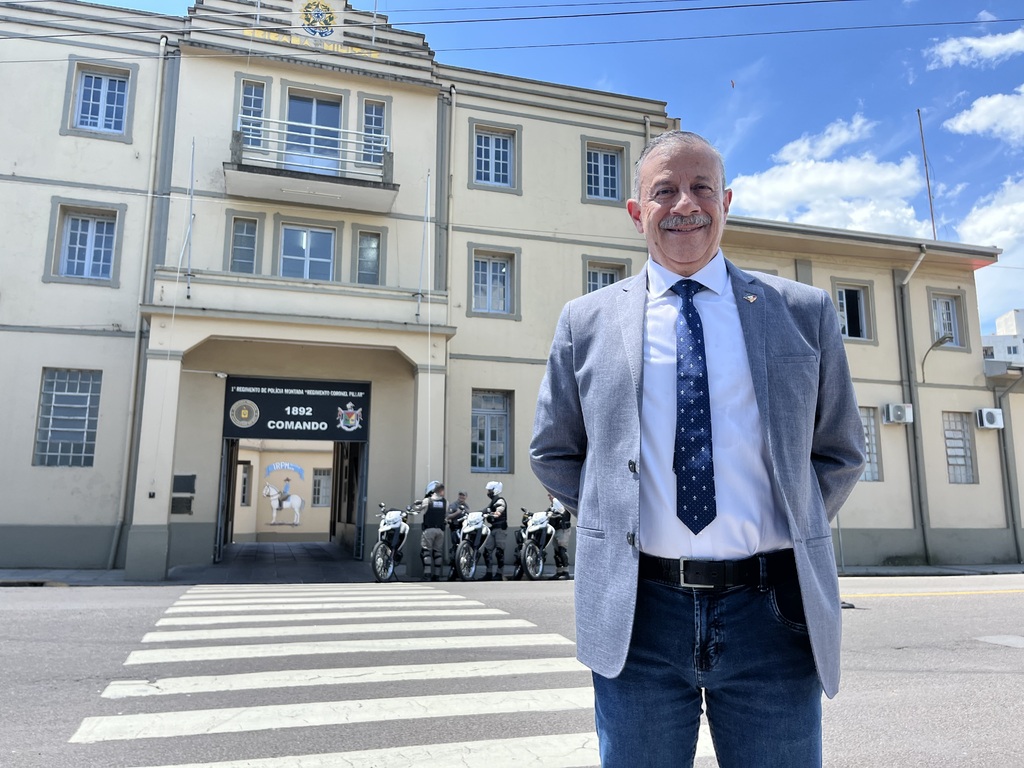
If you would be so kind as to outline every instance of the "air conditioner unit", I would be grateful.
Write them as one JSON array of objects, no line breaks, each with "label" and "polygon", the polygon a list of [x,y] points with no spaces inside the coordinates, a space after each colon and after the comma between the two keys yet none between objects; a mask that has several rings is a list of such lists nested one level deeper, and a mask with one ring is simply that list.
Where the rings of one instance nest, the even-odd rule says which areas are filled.
[{"label": "air conditioner unit", "polygon": [[1004,427],[1003,413],[1001,409],[991,408],[983,408],[976,411],[977,426],[980,428],[991,429],[1000,429]]},{"label": "air conditioner unit", "polygon": [[913,414],[913,408],[912,404],[896,403],[886,404],[883,408],[883,423],[890,424],[908,424],[913,423],[914,419]]}]

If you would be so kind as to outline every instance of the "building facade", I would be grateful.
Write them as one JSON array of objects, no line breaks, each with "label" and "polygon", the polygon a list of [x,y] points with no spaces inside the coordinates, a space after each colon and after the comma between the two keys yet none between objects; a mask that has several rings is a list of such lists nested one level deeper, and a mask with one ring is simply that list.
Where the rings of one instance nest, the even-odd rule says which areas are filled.
[{"label": "building facade", "polygon": [[[0,346],[11,365],[0,374],[8,439],[0,448],[9,502],[0,520],[0,566],[124,568],[131,578],[161,580],[172,566],[215,560],[232,541],[329,540],[360,558],[375,533],[377,502],[405,506],[436,477],[483,507],[485,482],[501,480],[512,510],[547,503],[526,457],[534,404],[555,322],[564,301],[642,270],[647,253],[624,211],[633,162],[650,136],[679,126],[662,102],[447,66],[437,61],[423,36],[390,27],[383,16],[322,0],[254,5],[226,0],[198,3],[183,19],[58,1],[5,8],[1,21],[8,58],[0,72],[16,120],[4,121],[0,191],[12,235],[1,251]],[[1020,497],[1014,455],[1024,455],[1009,418],[1019,370],[985,376],[973,273],[996,260],[998,250],[733,218],[723,246],[735,263],[818,285],[835,297],[861,404],[870,465],[835,529],[846,564],[894,561],[993,562],[1020,557]],[[270,508],[286,477],[302,508]],[[988,428],[977,420],[980,411],[1001,409],[1004,428]]]}]

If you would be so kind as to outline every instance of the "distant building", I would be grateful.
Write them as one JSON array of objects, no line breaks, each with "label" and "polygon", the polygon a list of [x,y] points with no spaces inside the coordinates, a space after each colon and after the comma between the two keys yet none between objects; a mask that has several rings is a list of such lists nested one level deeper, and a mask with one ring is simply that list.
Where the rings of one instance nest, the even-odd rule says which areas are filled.
[{"label": "distant building", "polygon": [[1024,364],[1024,309],[1015,309],[1003,314],[996,319],[996,334],[983,336],[982,342],[984,359],[1004,362],[1019,366]]},{"label": "distant building", "polygon": [[[458,68],[438,62],[423,36],[389,26],[386,17],[329,0],[289,0],[262,6],[241,0],[200,1],[184,18],[56,0],[7,5],[3,19],[5,120],[0,121],[0,210],[6,218],[0,303],[1,464],[6,478],[0,524],[0,567],[124,567],[131,578],[159,580],[175,565],[209,562],[234,542],[322,539],[362,558],[375,534],[377,502],[406,506],[434,478],[469,491],[471,508],[484,505],[484,483],[500,478],[513,509],[547,503],[527,460],[535,400],[558,313],[567,300],[639,272],[648,254],[624,211],[634,162],[649,137],[679,126],[660,101]],[[997,261],[998,249],[733,217],[722,245],[733,262],[825,288],[839,313],[861,409],[869,463],[834,532],[842,563],[1011,561],[1020,558],[1020,492],[1015,455],[1024,455],[1024,429],[1011,429],[1020,371],[1006,365],[986,378],[973,272]],[[270,503],[285,481],[302,503],[274,514]],[[623,456],[622,482],[634,482]]]}]

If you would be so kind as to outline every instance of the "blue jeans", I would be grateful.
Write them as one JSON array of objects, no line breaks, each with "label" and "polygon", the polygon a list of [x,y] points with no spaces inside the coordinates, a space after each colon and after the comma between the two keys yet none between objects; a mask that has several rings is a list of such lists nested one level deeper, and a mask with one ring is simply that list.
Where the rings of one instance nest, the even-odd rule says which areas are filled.
[{"label": "blue jeans", "polygon": [[756,587],[737,587],[725,590],[700,590],[640,578],[631,646],[623,672],[614,679],[594,674],[596,722],[603,768],[676,768],[693,765],[703,699],[720,768],[813,768],[821,766],[821,686],[813,661],[796,580],[762,590]]}]

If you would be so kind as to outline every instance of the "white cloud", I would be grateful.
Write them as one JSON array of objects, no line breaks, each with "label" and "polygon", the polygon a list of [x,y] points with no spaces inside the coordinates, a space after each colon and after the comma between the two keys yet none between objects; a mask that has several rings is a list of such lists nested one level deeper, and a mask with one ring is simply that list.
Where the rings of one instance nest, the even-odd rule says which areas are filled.
[{"label": "white cloud", "polygon": [[805,134],[800,138],[784,146],[772,158],[778,162],[788,163],[806,160],[823,160],[832,156],[841,148],[869,137],[877,123],[866,119],[862,114],[857,113],[850,122],[839,119],[828,125],[822,133],[814,135]]},{"label": "white cloud", "polygon": [[987,35],[979,37],[967,37],[951,38],[936,44],[922,52],[927,60],[927,69],[931,70],[959,65],[972,67],[993,66],[1024,52],[1024,27],[1013,32],[1001,35]]},{"label": "white cloud", "polygon": [[942,126],[952,132],[962,134],[987,134],[1004,141],[1013,146],[1024,146],[1024,85],[1020,85],[1013,94],[997,94],[976,99],[968,109],[945,121]]},{"label": "white cloud", "polygon": [[827,161],[808,159],[775,166],[762,173],[737,177],[732,183],[734,194],[732,212],[736,214],[820,226],[908,236],[931,237],[931,226],[927,220],[919,220],[910,200],[924,189],[925,184],[916,158],[908,154],[900,163],[881,162],[868,152],[860,156]]},{"label": "white cloud", "polygon": [[1024,307],[1024,175],[1005,181],[996,192],[979,200],[957,227],[958,233],[963,242],[980,245],[993,245],[1004,249],[997,265],[987,267],[976,273],[979,307],[983,328],[991,326],[996,317],[1011,309]]}]

